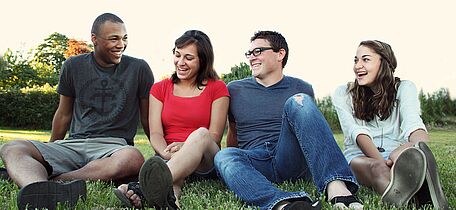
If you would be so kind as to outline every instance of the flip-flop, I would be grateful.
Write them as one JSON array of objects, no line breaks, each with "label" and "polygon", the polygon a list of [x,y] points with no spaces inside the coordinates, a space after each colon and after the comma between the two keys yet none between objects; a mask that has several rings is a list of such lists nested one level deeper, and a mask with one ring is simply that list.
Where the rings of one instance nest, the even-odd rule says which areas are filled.
[{"label": "flip-flop", "polygon": [[[143,194],[141,190],[138,182],[132,182],[128,183],[127,191],[132,190],[134,193],[135,194],[139,196],[141,201],[142,207],[146,206],[145,199]],[[116,188],[113,191],[117,198],[121,201],[123,205],[129,208],[135,207],[134,206],[132,202],[124,193],[124,192]]]},{"label": "flip-flop", "polygon": [[363,209],[363,205],[361,201],[355,196],[354,195],[351,195],[347,196],[337,196],[331,199],[330,202],[335,209],[348,209],[361,210]]},{"label": "flip-flop", "polygon": [[46,208],[50,210],[56,209],[58,203],[65,205],[70,208],[74,208],[80,198],[85,200],[86,196],[86,185],[85,181],[81,180],[74,180],[69,182],[65,182],[45,181],[32,183],[22,188],[19,192],[17,198],[17,204],[19,210],[30,209],[39,209]]}]

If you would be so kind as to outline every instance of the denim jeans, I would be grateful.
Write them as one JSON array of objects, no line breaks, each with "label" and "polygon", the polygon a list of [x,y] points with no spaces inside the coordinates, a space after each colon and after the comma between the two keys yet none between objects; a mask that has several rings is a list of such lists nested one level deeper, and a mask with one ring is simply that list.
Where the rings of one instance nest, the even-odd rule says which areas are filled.
[{"label": "denim jeans", "polygon": [[235,148],[227,148],[220,151],[215,158],[215,164],[217,171],[229,189],[248,204],[258,206],[262,209],[271,209],[279,202],[285,200],[300,200],[309,195],[305,192],[285,192],[274,186],[272,182],[279,183],[289,180],[294,181],[300,179],[313,180],[320,194],[324,192],[328,183],[337,179],[345,182],[349,190],[354,194],[358,189],[358,184],[351,170],[335,140],[331,131],[325,119],[315,104],[312,98],[304,94],[296,94],[285,102],[280,135],[276,141],[266,142],[263,147],[250,150]]}]

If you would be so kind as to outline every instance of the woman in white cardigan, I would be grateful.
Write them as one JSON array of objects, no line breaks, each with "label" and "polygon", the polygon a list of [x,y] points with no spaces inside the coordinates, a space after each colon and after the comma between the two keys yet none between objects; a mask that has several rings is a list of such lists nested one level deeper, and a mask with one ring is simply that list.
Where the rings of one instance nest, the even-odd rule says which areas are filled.
[{"label": "woman in white cardigan", "polygon": [[359,182],[364,185],[372,188],[382,196],[382,201],[398,206],[407,205],[412,198],[416,198],[415,202],[420,206],[426,204],[433,204],[436,209],[448,209],[448,202],[443,193],[438,176],[438,171],[434,156],[425,142],[430,140],[420,115],[420,103],[415,85],[410,81],[402,81],[393,75],[397,64],[396,58],[389,44],[375,40],[368,40],[360,43],[355,56],[353,70],[355,74],[355,80],[338,88],[331,97],[338,115],[345,139],[344,144],[344,154]]}]

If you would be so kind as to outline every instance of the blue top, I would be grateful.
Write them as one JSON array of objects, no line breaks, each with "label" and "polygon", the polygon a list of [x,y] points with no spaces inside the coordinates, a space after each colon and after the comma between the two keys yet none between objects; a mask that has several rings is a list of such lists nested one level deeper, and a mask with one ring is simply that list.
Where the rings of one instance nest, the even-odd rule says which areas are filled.
[{"label": "blue top", "polygon": [[402,144],[406,143],[411,133],[418,129],[422,129],[426,131],[425,125],[420,117],[420,104],[416,87],[413,82],[406,80],[401,80],[396,97],[396,102],[393,108],[391,115],[383,121],[377,116],[370,122],[356,118],[354,115],[354,109],[351,95],[347,91],[347,85],[342,85],[336,90],[332,96],[332,100],[338,115],[342,130],[345,138],[344,143],[344,154],[349,164],[353,158],[360,156],[365,156],[356,143],[356,139],[358,135],[363,134],[367,135],[372,139],[374,144],[379,147],[382,147],[386,150],[382,154],[386,160],[391,152]]},{"label": "blue top", "polygon": [[236,123],[238,146],[242,149],[252,149],[260,147],[266,142],[277,143],[281,129],[283,109],[285,103],[288,98],[298,93],[304,93],[314,98],[314,94],[312,86],[308,83],[300,79],[288,76],[284,76],[282,80],[272,86],[266,87],[256,82],[255,78],[251,77],[240,80],[229,82],[228,87],[231,96],[229,112],[229,120]]}]

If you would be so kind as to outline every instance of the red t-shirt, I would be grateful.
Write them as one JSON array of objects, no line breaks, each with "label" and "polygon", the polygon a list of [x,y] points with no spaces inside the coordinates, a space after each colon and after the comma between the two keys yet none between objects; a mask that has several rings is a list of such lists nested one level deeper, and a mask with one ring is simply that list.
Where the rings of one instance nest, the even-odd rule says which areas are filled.
[{"label": "red t-shirt", "polygon": [[224,82],[220,80],[214,81],[209,80],[205,88],[199,96],[191,97],[184,97],[174,96],[173,92],[174,86],[171,79],[166,79],[154,84],[151,89],[150,94],[163,103],[163,107],[161,117],[164,134],[164,138],[167,144],[171,144],[173,142],[184,142],[193,131],[201,127],[209,128],[211,115],[212,103],[217,99],[224,96],[229,96],[228,90]]}]

